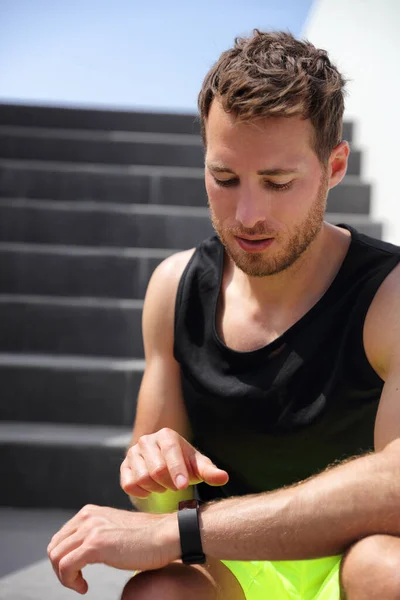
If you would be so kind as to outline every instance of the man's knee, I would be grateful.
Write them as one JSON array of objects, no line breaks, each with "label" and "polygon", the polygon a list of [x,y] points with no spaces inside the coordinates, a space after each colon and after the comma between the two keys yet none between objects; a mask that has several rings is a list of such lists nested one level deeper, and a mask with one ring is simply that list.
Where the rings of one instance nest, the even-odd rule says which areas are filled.
[{"label": "man's knee", "polygon": [[363,539],[352,546],[343,558],[341,568],[341,584],[343,597],[347,600],[365,600],[379,598],[387,600],[398,600],[400,596],[400,539],[394,536],[382,535],[375,535]]},{"label": "man's knee", "polygon": [[217,597],[215,588],[212,581],[207,578],[205,574],[197,570],[178,563],[174,563],[158,570],[141,572],[128,581],[122,593],[121,600],[158,600],[187,600],[189,590],[191,600],[198,600],[208,599],[212,600]]},{"label": "man's knee", "polygon": [[120,600],[138,600],[154,598],[154,600],[158,598],[168,600],[177,600],[180,598],[176,580],[172,577],[165,573],[165,569],[161,569],[156,571],[148,571],[140,573],[132,578],[125,586]]}]

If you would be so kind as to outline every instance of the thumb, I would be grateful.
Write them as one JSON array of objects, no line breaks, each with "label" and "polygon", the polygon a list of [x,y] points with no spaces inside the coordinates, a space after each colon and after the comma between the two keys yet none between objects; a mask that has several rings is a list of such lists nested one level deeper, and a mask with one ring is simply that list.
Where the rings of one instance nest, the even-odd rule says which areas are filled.
[{"label": "thumb", "polygon": [[227,472],[217,467],[210,459],[199,452],[197,452],[191,456],[191,464],[194,474],[207,484],[214,486],[218,486],[226,484],[229,479],[229,476]]}]

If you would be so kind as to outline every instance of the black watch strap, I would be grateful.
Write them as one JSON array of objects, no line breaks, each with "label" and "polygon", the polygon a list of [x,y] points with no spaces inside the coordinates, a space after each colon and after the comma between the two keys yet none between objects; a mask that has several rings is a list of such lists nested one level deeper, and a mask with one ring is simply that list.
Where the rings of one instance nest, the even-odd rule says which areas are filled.
[{"label": "black watch strap", "polygon": [[179,502],[178,509],[178,521],[182,554],[182,562],[185,564],[204,564],[207,560],[203,552],[200,531],[198,511],[201,501],[194,499]]}]

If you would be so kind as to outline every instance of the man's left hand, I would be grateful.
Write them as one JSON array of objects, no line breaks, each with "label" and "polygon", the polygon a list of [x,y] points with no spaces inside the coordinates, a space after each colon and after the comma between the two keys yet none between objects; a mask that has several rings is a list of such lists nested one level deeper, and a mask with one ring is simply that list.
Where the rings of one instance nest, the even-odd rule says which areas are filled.
[{"label": "man's left hand", "polygon": [[88,505],[83,508],[54,535],[47,549],[54,571],[62,584],[82,594],[87,593],[88,585],[82,574],[82,570],[86,565],[100,563],[124,570],[150,570],[160,568],[179,558],[181,554],[178,523],[176,514],[158,514],[138,513],[106,507]]}]

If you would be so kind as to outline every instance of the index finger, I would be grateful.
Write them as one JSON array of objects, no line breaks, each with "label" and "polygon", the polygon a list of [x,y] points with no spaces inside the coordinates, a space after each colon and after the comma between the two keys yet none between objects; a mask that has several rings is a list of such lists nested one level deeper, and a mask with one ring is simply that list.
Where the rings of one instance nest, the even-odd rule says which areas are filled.
[{"label": "index finger", "polygon": [[189,475],[188,470],[180,444],[170,436],[159,436],[158,443],[168,469],[171,478],[178,490],[185,489],[189,484]]}]

